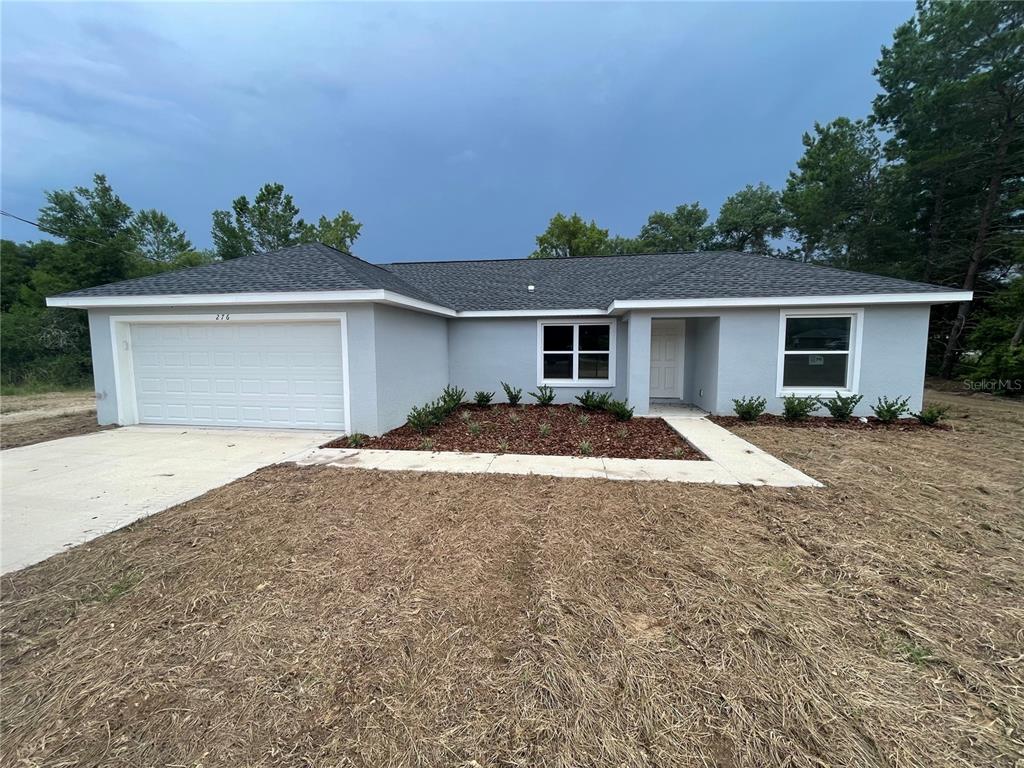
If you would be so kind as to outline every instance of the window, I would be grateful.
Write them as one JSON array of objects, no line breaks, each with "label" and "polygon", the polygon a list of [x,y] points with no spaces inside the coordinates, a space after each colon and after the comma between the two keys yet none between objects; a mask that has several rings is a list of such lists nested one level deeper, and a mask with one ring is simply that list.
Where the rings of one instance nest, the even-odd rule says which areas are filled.
[{"label": "window", "polygon": [[792,312],[782,312],[780,333],[779,394],[831,394],[836,391],[853,393],[857,385],[857,350],[862,310],[847,313],[823,315]]},{"label": "window", "polygon": [[593,322],[539,322],[538,327],[539,357],[538,364],[538,376],[540,384],[566,385],[571,384],[612,385],[614,376],[614,323],[606,321]]}]

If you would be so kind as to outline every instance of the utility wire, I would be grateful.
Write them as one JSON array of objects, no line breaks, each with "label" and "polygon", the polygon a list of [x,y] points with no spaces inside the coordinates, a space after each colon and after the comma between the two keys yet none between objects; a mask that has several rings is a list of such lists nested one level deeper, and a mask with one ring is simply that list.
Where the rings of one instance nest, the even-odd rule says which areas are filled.
[{"label": "utility wire", "polygon": [[[68,240],[72,240],[100,247],[111,247],[106,244],[80,237],[68,235],[44,226],[39,223],[6,211],[0,210],[0,215],[6,216],[33,226],[42,231]],[[127,255],[138,256],[156,263],[166,263],[154,258],[137,251],[130,251],[119,248],[117,250]]]}]

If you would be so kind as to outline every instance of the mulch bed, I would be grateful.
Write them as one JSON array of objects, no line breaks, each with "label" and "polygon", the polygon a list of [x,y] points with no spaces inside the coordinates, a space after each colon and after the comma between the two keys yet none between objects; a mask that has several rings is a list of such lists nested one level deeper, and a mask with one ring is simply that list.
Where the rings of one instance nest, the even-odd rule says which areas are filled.
[{"label": "mulch bed", "polygon": [[922,430],[949,430],[953,428],[948,424],[941,422],[935,425],[926,425],[915,419],[901,419],[894,423],[884,423],[872,416],[865,419],[855,417],[844,423],[827,416],[811,416],[802,420],[790,421],[778,415],[763,414],[755,421],[745,421],[736,416],[708,416],[709,420],[726,428],[737,426],[777,426],[799,428],[825,428],[832,429],[906,432]]},{"label": "mulch bed", "polygon": [[[420,450],[557,455],[590,455],[600,457],[695,460],[707,459],[660,418],[635,418],[622,423],[605,411],[588,411],[572,405],[521,405],[516,407],[501,404],[485,407],[464,404],[441,424],[422,435],[406,425],[378,437],[365,437],[360,448],[398,450]],[[325,448],[350,448],[348,437],[343,437],[325,444]],[[542,435],[541,424],[550,424],[550,434]],[[580,447],[585,442],[590,444],[590,452],[585,454]],[[472,424],[479,425],[480,434],[472,434]]]}]

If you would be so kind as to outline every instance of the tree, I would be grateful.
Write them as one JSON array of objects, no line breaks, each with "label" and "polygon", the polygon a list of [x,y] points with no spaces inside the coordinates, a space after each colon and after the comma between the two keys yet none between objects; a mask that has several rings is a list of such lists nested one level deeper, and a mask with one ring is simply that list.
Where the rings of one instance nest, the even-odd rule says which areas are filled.
[{"label": "tree", "polygon": [[789,220],[794,239],[799,243],[798,258],[803,261],[820,261],[848,268],[854,267],[857,260],[868,253],[872,227],[876,222],[882,157],[880,142],[872,127],[865,121],[841,117],[825,125],[815,123],[813,134],[807,133],[803,135],[804,154],[797,163],[797,170],[790,173],[781,201]]},{"label": "tree", "polygon": [[139,252],[146,258],[156,262],[171,263],[180,255],[194,250],[193,245],[175,222],[162,212],[154,209],[138,211],[132,220],[131,226]]},{"label": "tree", "polygon": [[[945,249],[959,252],[960,285],[973,291],[999,254],[991,242],[1013,210],[1009,202],[1024,175],[1024,145],[1020,131],[1024,120],[1024,5],[1004,0],[999,2],[920,2],[915,17],[897,29],[892,46],[884,49],[876,70],[883,92],[874,102],[874,120],[893,135],[885,147],[891,158],[908,166],[927,203],[928,263],[930,267]],[[960,304],[948,332],[940,374],[950,377],[961,352],[960,344],[973,304]],[[960,207],[950,215],[951,201]]]},{"label": "tree", "polygon": [[300,212],[291,195],[286,193],[281,183],[267,183],[262,186],[251,204],[244,194],[233,201],[231,211],[217,210],[213,213],[212,235],[216,252],[220,259],[231,259],[277,249],[300,243],[318,241],[348,252],[362,228],[350,212],[343,210],[331,220],[322,215],[316,225],[307,223],[299,216]]},{"label": "tree", "polygon": [[641,230],[637,239],[640,245],[641,252],[649,253],[679,252],[706,249],[711,242],[713,235],[713,228],[707,225],[708,211],[695,201],[691,204],[678,206],[672,213],[657,211],[651,214]]},{"label": "tree", "polygon": [[772,251],[769,240],[780,238],[787,227],[788,218],[782,206],[780,193],[762,182],[755,186],[749,185],[726,199],[721,208],[715,226],[717,246],[741,251],[768,254]]},{"label": "tree", "polygon": [[547,230],[536,238],[537,248],[529,258],[563,258],[593,255],[605,255],[609,253],[609,243],[608,230],[599,228],[593,220],[588,223],[575,213],[568,217],[558,212],[550,221]]}]

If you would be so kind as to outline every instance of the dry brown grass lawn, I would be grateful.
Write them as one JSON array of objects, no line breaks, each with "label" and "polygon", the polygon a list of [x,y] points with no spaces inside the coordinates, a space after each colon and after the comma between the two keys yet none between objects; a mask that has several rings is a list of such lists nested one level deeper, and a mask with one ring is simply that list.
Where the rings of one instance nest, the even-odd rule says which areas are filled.
[{"label": "dry brown grass lawn", "polygon": [[827,483],[828,489],[780,490],[537,478],[395,474],[326,468],[273,467],[3,580],[3,762],[8,765],[565,766],[922,766],[1013,765],[1024,758],[1024,522],[1022,516],[1024,409],[1013,403],[943,395],[971,418],[956,418],[954,432],[881,433],[752,427],[744,434]]}]

